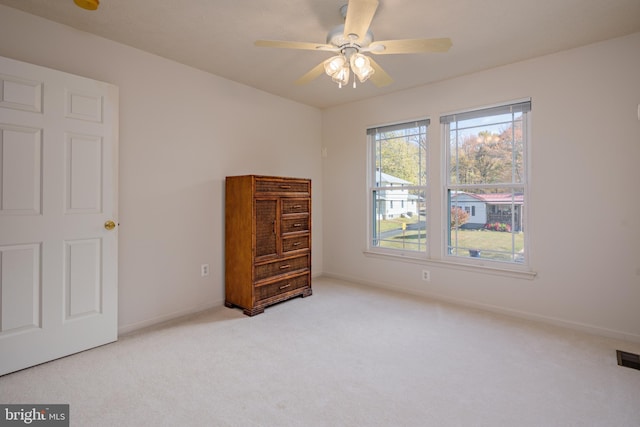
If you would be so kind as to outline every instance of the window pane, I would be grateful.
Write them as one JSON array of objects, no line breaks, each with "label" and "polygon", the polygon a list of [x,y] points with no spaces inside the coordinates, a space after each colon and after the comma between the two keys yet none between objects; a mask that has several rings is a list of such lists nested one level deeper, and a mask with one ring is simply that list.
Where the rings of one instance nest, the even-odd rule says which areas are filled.
[{"label": "window pane", "polygon": [[[373,234],[372,246],[377,247],[403,250],[426,251],[426,211],[424,190],[414,189],[405,189],[386,187],[387,188],[374,190],[372,195],[373,207]],[[404,200],[404,208],[401,203],[392,203],[399,200]]]},{"label": "window pane", "polygon": [[426,185],[426,125],[413,125],[403,129],[395,129],[390,131],[375,133],[375,143],[376,185],[414,185]]},{"label": "window pane", "polygon": [[[482,188],[465,188],[465,191],[449,190],[448,196],[450,225],[448,243],[448,253],[451,255],[521,263],[525,261],[524,244],[524,195],[521,188],[510,187],[490,189]],[[474,211],[475,215],[469,213]]]},{"label": "window pane", "polygon": [[461,121],[454,121],[449,126],[449,182],[454,185],[510,183],[523,183],[523,165],[524,141],[523,112],[481,117],[477,117]]}]

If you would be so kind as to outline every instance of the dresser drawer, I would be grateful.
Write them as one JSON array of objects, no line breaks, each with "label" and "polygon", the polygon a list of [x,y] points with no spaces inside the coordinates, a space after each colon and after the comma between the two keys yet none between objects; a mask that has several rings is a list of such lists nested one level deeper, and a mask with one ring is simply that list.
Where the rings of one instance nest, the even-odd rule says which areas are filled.
[{"label": "dresser drawer", "polygon": [[308,231],[309,229],[309,216],[302,216],[304,217],[283,218],[281,222],[281,234]]},{"label": "dresser drawer", "polygon": [[287,214],[310,213],[310,199],[297,199],[293,198],[289,199],[284,199],[283,197],[282,202],[282,214]]},{"label": "dresser drawer", "polygon": [[310,249],[310,237],[308,234],[306,235],[290,237],[283,237],[282,242],[282,249],[283,253],[291,252],[301,250]]},{"label": "dresser drawer", "polygon": [[300,270],[308,269],[310,265],[309,259],[309,255],[304,255],[299,257],[258,265],[255,266],[255,281],[259,281],[277,275],[284,274]]},{"label": "dresser drawer", "polygon": [[256,286],[255,291],[256,301],[264,300],[278,295],[309,286],[309,274],[305,274],[297,277],[290,278],[262,286]]},{"label": "dresser drawer", "polygon": [[268,179],[256,179],[256,193],[303,193],[310,194],[310,181],[301,180],[301,181]]}]

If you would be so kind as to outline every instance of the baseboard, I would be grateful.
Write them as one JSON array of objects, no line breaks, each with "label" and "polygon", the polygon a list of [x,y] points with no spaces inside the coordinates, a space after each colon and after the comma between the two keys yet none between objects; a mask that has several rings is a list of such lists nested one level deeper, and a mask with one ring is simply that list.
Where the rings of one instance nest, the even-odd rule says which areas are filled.
[{"label": "baseboard", "polygon": [[413,289],[376,281],[363,280],[359,278],[325,272],[318,277],[323,277],[383,289],[414,295],[448,303],[459,306],[477,309],[518,318],[583,332],[599,336],[637,343],[640,343],[640,335],[634,334],[629,332],[613,330],[596,326],[554,317],[544,316],[533,313],[506,308],[464,299],[453,298],[439,294],[427,292],[423,292]]},{"label": "baseboard", "polygon": [[[121,336],[135,332],[139,330],[160,324],[169,321],[175,320],[179,318],[195,314],[203,311],[222,306],[224,305],[224,300],[215,301],[215,302],[189,309],[175,312],[127,325],[119,326],[118,329],[118,335]],[[322,273],[312,273],[312,278],[314,279],[322,277]]]},{"label": "baseboard", "polygon": [[142,321],[118,327],[118,335],[121,336],[135,332],[139,330],[187,316],[211,309],[223,306],[223,301],[220,300],[188,309],[174,312]]}]

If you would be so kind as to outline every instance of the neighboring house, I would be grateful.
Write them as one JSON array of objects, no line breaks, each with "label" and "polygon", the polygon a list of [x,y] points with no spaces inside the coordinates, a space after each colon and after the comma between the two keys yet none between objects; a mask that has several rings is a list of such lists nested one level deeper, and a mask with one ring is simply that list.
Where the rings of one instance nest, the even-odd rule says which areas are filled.
[{"label": "neighboring house", "polygon": [[398,187],[397,191],[394,189],[380,190],[377,197],[378,207],[378,219],[388,219],[401,217],[402,215],[411,216],[418,213],[418,205],[419,197],[408,193],[410,192],[404,187],[414,185],[410,182],[402,179],[385,173],[378,172],[375,177],[379,180],[376,183],[376,187]]},{"label": "neighboring house", "polygon": [[522,193],[516,193],[514,198],[511,193],[498,193],[478,194],[462,192],[457,192],[451,196],[451,206],[459,207],[465,210],[469,215],[468,222],[460,228],[478,229],[483,227],[488,223],[493,223],[495,222],[508,224],[512,224],[512,207],[513,209],[513,231],[522,231],[523,218],[522,217],[524,199]]}]

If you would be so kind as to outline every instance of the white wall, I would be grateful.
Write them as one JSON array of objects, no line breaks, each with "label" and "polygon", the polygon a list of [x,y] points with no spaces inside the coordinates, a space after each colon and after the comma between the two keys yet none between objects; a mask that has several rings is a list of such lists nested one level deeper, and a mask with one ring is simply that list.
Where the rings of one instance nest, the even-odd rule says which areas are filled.
[{"label": "white wall", "polygon": [[[0,55],[112,83],[120,87],[120,182],[119,325],[122,332],[223,302],[223,184],[225,175],[251,173],[312,177],[314,194],[314,274],[321,273],[408,291],[640,341],[640,200],[637,196],[640,179],[640,122],[636,117],[640,98],[640,34],[601,43],[328,110],[324,112],[276,97],[143,52],[84,33],[0,5]],[[436,264],[428,265],[432,279],[428,284],[419,279],[424,265],[365,257],[365,129],[369,126],[430,116],[431,164],[436,166],[441,156],[438,117],[443,113],[525,97],[533,99],[531,258],[538,275],[533,281],[450,269]],[[200,264],[210,263],[212,275],[203,279],[198,275]],[[327,147],[328,158],[321,160],[320,145]],[[557,207],[571,205],[565,218]],[[430,230],[436,245],[440,243],[437,230]],[[441,220],[439,211],[431,214],[436,223]],[[441,177],[431,176],[437,190]]]},{"label": "white wall", "polygon": [[[311,178],[313,182],[313,273],[322,272],[322,247],[321,114],[319,110],[261,92],[162,58],[5,7],[0,5],[0,55],[115,84],[119,87],[120,100],[119,287],[119,330],[123,332],[183,314],[222,304],[224,296],[224,176],[250,173]],[[200,264],[210,263],[211,276],[200,278]]]},{"label": "white wall", "polygon": [[[640,151],[640,122],[637,115],[640,98],[640,33],[629,36],[393,94],[329,109],[323,112],[323,142],[328,155],[324,162],[324,273],[333,276],[445,299],[640,342]],[[442,264],[415,264],[396,260],[367,257],[362,253],[366,243],[366,140],[365,129],[370,126],[426,117],[430,118],[431,167],[436,168],[442,157],[439,121],[440,114],[524,98],[532,97],[532,186],[529,201],[531,205],[531,266],[538,274],[534,281],[446,268]],[[441,177],[435,172],[431,177],[437,198],[441,197]],[[430,235],[437,249],[441,242],[439,229],[430,229]],[[431,272],[431,283],[422,282],[420,272],[426,266]],[[435,224],[440,224],[441,212],[431,212]]]}]

